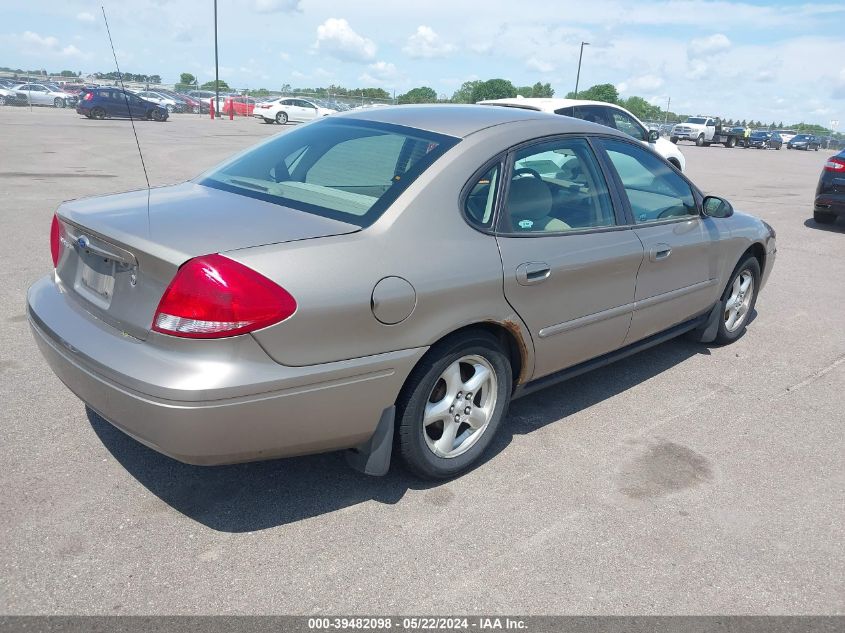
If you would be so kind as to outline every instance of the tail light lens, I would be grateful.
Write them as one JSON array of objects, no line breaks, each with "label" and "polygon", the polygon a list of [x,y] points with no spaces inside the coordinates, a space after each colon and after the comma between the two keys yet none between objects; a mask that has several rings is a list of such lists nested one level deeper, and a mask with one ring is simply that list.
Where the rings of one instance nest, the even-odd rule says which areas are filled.
[{"label": "tail light lens", "polygon": [[222,255],[212,254],[190,260],[181,267],[163,295],[153,320],[152,330],[165,334],[188,338],[221,338],[251,332],[285,320],[297,310],[296,301],[285,289],[253,270]]},{"label": "tail light lens", "polygon": [[93,100],[93,93],[89,92],[87,93],[86,93],[83,99],[85,101],[89,101]]},{"label": "tail light lens", "polygon": [[57,266],[61,252],[61,229],[58,217],[54,214],[52,221],[50,231],[50,243],[51,255],[54,267],[55,268]]},{"label": "tail light lens", "polygon": [[827,162],[825,163],[824,170],[827,171],[840,173],[845,172],[845,159],[834,156],[834,157],[829,158]]}]

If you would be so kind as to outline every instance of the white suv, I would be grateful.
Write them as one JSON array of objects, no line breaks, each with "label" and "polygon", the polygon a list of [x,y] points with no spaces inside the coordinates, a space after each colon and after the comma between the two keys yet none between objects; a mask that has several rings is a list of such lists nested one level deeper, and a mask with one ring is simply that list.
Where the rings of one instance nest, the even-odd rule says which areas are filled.
[{"label": "white suv", "polygon": [[480,101],[479,104],[522,108],[569,116],[593,122],[616,129],[640,141],[651,148],[682,172],[685,170],[685,158],[676,146],[660,136],[656,131],[650,132],[632,113],[618,105],[603,102],[555,98],[528,98],[518,97],[512,98]]}]

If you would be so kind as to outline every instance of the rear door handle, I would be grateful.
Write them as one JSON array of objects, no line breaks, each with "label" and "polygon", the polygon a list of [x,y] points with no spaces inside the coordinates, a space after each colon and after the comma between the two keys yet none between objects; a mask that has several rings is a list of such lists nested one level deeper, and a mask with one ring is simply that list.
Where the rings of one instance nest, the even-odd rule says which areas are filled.
[{"label": "rear door handle", "polygon": [[516,276],[517,282],[521,285],[531,285],[540,283],[549,278],[551,270],[549,264],[542,262],[528,262],[518,266],[516,270]]},{"label": "rear door handle", "polygon": [[667,244],[659,244],[650,249],[650,259],[652,262],[656,262],[668,259],[671,254],[671,247]]}]

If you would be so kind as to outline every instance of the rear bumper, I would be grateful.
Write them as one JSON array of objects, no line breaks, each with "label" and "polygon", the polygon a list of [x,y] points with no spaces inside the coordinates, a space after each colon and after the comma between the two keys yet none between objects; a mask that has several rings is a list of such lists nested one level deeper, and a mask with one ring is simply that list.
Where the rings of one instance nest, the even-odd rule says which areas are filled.
[{"label": "rear bumper", "polygon": [[205,465],[241,462],[343,449],[361,444],[374,433],[383,410],[393,405],[404,380],[426,349],[419,348],[309,367],[287,367],[274,362],[250,335],[215,341],[189,341],[153,334],[144,342],[130,337],[92,317],[48,276],[33,285],[28,294],[28,317],[37,345],[54,372],[73,393],[112,424],[151,448],[186,463]]},{"label": "rear bumper", "polygon": [[845,193],[827,193],[816,196],[814,204],[814,211],[824,213],[828,213],[838,215],[845,215]]}]

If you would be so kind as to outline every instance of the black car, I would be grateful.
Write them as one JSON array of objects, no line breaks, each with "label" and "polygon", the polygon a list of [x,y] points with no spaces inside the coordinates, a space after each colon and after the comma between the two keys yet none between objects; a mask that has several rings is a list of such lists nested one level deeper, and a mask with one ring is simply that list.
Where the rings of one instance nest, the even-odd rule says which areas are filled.
[{"label": "black car", "polygon": [[819,151],[821,143],[820,139],[813,135],[807,134],[799,134],[792,138],[787,144],[787,149],[801,149],[806,151],[811,150]]},{"label": "black car", "polygon": [[826,224],[833,223],[838,216],[845,216],[845,149],[838,154],[830,157],[824,166],[817,187],[814,205],[814,218],[816,222]]},{"label": "black car", "polygon": [[91,119],[118,118],[125,118],[148,119],[164,122],[168,117],[168,111],[163,107],[157,104],[146,100],[130,92],[112,87],[102,87],[98,88],[87,88],[83,90],[76,108],[77,113],[84,115]]},{"label": "black car", "polygon": [[761,131],[756,131],[751,134],[748,141],[748,147],[759,149],[766,149],[770,148],[780,150],[783,145],[782,137],[776,133]]}]

